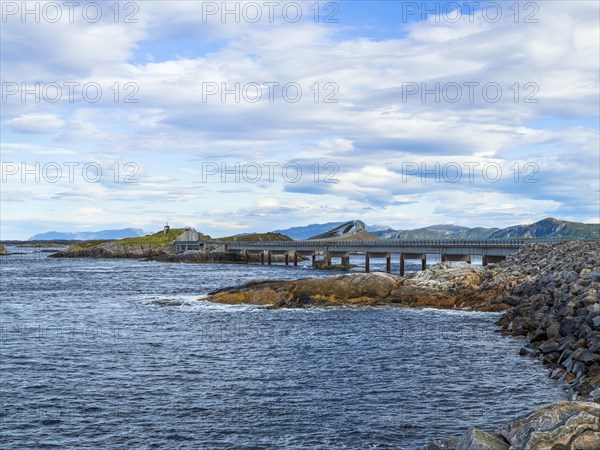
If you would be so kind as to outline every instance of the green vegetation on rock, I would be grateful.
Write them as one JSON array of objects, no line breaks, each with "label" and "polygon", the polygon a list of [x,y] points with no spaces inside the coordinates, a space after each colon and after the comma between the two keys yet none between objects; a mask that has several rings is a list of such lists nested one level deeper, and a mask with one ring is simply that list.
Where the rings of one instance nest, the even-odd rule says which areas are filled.
[{"label": "green vegetation on rock", "polygon": [[166,234],[162,231],[152,234],[141,237],[127,238],[117,240],[112,242],[118,242],[124,245],[130,244],[134,245],[143,244],[147,244],[158,245],[172,242],[176,239],[188,229],[182,228],[172,228],[168,234]]},{"label": "green vegetation on rock", "polygon": [[266,242],[277,241],[292,241],[293,239],[289,237],[279,233],[267,232],[269,233],[258,233],[239,236],[235,236],[220,238],[216,240],[221,241],[237,241],[241,242],[258,241]]},{"label": "green vegetation on rock", "polygon": [[[53,257],[83,257],[106,258],[140,258],[155,257],[165,252],[172,252],[174,241],[188,229],[179,228],[181,229],[171,229],[167,235],[162,231],[142,237],[128,238],[111,241],[89,241],[77,243],[71,246],[65,251],[51,256]],[[210,239],[208,236],[201,235],[203,237]]]}]

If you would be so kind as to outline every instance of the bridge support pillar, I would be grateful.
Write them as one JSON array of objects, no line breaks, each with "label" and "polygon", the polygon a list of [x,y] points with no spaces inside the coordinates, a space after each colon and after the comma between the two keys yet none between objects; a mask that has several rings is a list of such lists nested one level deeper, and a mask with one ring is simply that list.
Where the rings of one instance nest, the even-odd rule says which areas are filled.
[{"label": "bridge support pillar", "polygon": [[365,253],[365,272],[370,272],[370,260],[369,253]]},{"label": "bridge support pillar", "polygon": [[297,252],[294,252],[294,256],[293,263],[294,267],[297,267],[298,265],[298,256]]},{"label": "bridge support pillar", "polygon": [[315,268],[316,266],[316,253],[313,253],[312,256],[312,267]]},{"label": "bridge support pillar", "polygon": [[391,255],[388,255],[386,259],[386,271],[387,273],[391,273]]},{"label": "bridge support pillar", "polygon": [[285,255],[285,266],[289,266],[289,255],[287,252]]},{"label": "bridge support pillar", "polygon": [[471,255],[463,255],[459,254],[455,255],[449,254],[442,254],[442,262],[466,262],[470,264],[471,264]]},{"label": "bridge support pillar", "polygon": [[486,266],[491,263],[497,263],[505,260],[506,256],[492,255],[484,255],[482,258],[482,262],[483,266]]},{"label": "bridge support pillar", "polygon": [[268,261],[268,265],[272,265],[272,256],[271,251],[268,251],[267,253]]},{"label": "bridge support pillar", "polygon": [[426,253],[400,253],[400,274],[402,277],[405,273],[405,260],[421,260],[421,265],[422,271],[426,269]]},{"label": "bridge support pillar", "polygon": [[341,258],[341,262],[342,266],[349,266],[350,264],[350,256],[342,256]]},{"label": "bridge support pillar", "polygon": [[264,251],[262,252],[261,252],[260,256],[261,264],[264,265],[265,263],[265,255]]}]

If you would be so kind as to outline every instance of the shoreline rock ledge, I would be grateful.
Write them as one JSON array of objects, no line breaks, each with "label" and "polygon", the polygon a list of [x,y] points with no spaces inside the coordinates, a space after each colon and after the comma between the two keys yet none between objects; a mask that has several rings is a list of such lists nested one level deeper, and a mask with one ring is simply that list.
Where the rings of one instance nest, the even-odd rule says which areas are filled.
[{"label": "shoreline rock ledge", "polygon": [[434,441],[425,446],[424,450],[596,450],[600,449],[600,404],[592,402],[572,401],[563,401],[540,407],[531,413],[492,432],[488,432],[477,428],[470,428],[460,437],[447,440]]},{"label": "shoreline rock ledge", "polygon": [[463,263],[443,263],[432,267],[424,272],[402,277],[384,273],[367,273],[340,275],[323,278],[311,278],[296,280],[253,281],[240,286],[218,290],[199,300],[225,304],[244,304],[265,305],[273,309],[289,308],[344,306],[379,306],[386,305],[410,308],[466,309],[484,311],[505,311],[509,306],[491,295],[484,298],[476,294],[486,283],[487,272],[482,268]]}]

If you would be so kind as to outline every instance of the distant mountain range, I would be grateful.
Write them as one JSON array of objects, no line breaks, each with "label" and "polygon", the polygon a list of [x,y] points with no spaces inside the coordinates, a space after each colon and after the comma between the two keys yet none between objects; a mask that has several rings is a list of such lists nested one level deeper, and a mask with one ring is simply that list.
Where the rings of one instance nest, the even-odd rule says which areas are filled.
[{"label": "distant mountain range", "polygon": [[[547,218],[533,224],[513,226],[504,229],[496,228],[486,228],[478,227],[472,228],[453,225],[435,225],[418,229],[404,230],[395,230],[388,227],[375,225],[366,227],[371,233],[382,239],[424,240],[429,239],[441,240],[446,239],[509,239],[532,238],[562,238],[585,239],[600,239],[600,224],[588,224],[558,220],[553,218]],[[303,227],[295,227],[287,229],[274,231],[288,236],[294,239],[306,239],[312,236],[326,232],[342,224],[344,222],[331,222],[323,224],[313,224]]]},{"label": "distant mountain range", "polygon": [[128,228],[117,230],[105,230],[93,232],[62,232],[52,231],[34,235],[27,240],[31,241],[46,240],[50,241],[59,240],[75,240],[79,241],[94,240],[110,240],[144,236],[145,234],[142,229]]},{"label": "distant mountain range", "polygon": [[409,230],[386,230],[372,232],[377,236],[384,239],[397,239],[412,240],[435,239],[484,239],[488,238],[494,233],[501,230],[498,228],[483,228],[481,227],[471,228],[454,225],[434,225],[432,226]]},{"label": "distant mountain range", "polygon": [[[367,230],[381,239],[421,240],[430,239],[506,239],[541,238],[600,239],[600,225],[564,221],[551,218],[547,218],[533,224],[513,226],[504,229],[476,227],[472,228],[453,225],[434,225],[422,228],[406,230],[395,230],[385,226],[377,225],[367,226]],[[56,241],[75,240],[79,241],[98,240],[110,240],[145,236],[144,230],[131,228],[116,230],[105,230],[93,232],[61,232],[53,231],[34,235],[27,240],[31,241]],[[329,222],[321,224],[313,224],[271,231],[297,240],[306,239],[326,232],[346,222]],[[244,234],[239,237],[248,235]]]},{"label": "distant mountain range", "polygon": [[548,218],[530,225],[512,226],[493,233],[489,238],[496,239],[533,238],[553,237],[581,239],[584,238],[588,239],[593,238],[600,239],[600,224],[588,224],[573,222],[563,221],[552,218]]}]

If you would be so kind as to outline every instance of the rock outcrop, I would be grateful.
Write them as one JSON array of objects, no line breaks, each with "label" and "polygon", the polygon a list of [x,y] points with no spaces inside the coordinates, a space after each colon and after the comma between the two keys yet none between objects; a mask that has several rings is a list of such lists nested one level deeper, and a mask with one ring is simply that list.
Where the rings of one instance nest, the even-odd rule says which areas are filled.
[{"label": "rock outcrop", "polygon": [[297,308],[315,306],[363,305],[368,306],[390,305],[415,308],[423,308],[430,307],[443,309],[462,308],[488,310],[503,310],[509,306],[497,301],[484,303],[472,293],[478,290],[485,277],[485,270],[468,264],[441,263],[422,273],[401,277],[383,273],[374,273],[339,275],[326,278],[250,282],[240,286],[213,292],[201,300],[229,304],[245,303],[250,304],[268,305],[274,308]]},{"label": "rock outcrop", "polygon": [[531,413],[491,433],[475,428],[468,429],[461,437],[450,439],[446,441],[434,441],[426,446],[424,450],[595,450],[600,449],[600,407],[599,403],[577,401],[573,402],[564,401],[542,406]]},{"label": "rock outcrop", "polygon": [[600,449],[600,404],[588,402],[568,402],[564,401],[540,407],[524,417],[500,429],[496,432],[509,442],[513,448],[522,449],[550,450],[559,448],[588,449]]},{"label": "rock outcrop", "polygon": [[3,244],[0,244],[0,255],[8,255],[9,253],[7,249],[5,248]]},{"label": "rock outcrop", "polygon": [[170,254],[175,254],[171,243],[155,243],[133,242],[126,242],[128,239],[106,242],[97,242],[93,241],[72,245],[67,250],[51,255],[51,257],[62,258],[134,258],[138,259],[142,258],[163,257]]},{"label": "rock outcrop", "polygon": [[477,428],[469,428],[459,439],[456,446],[456,450],[509,450],[509,443],[499,435],[486,432]]}]

